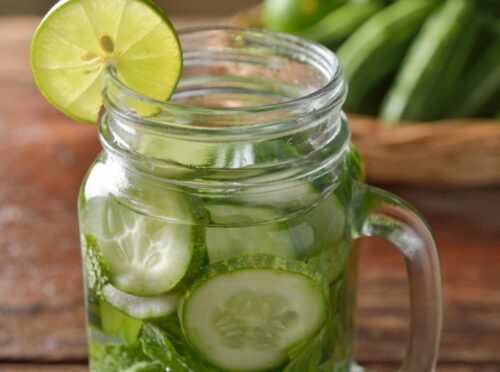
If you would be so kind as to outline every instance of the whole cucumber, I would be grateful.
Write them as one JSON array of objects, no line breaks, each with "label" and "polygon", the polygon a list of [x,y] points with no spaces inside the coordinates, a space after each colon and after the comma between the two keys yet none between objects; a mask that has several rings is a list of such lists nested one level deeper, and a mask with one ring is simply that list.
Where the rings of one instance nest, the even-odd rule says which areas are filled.
[{"label": "whole cucumber", "polygon": [[298,36],[318,42],[333,50],[335,50],[360,26],[369,18],[383,7],[382,1],[370,1],[368,2],[352,2],[345,4],[334,10],[316,23],[304,29],[295,32]]},{"label": "whole cucumber", "polygon": [[477,7],[472,7],[467,17],[467,23],[463,22],[461,27],[458,29],[453,41],[450,41],[449,52],[446,57],[447,61],[444,65],[438,80],[436,79],[434,86],[426,97],[427,101],[422,119],[430,121],[442,119],[450,117],[457,102],[456,102],[462,90],[462,80],[467,72],[468,67],[468,63],[474,50],[475,45],[480,33],[481,25],[480,18],[477,13]]},{"label": "whole cucumber", "polygon": [[334,9],[346,2],[346,0],[265,0],[263,4],[263,21],[266,28],[276,31],[287,32],[291,32],[308,26],[320,19]]},{"label": "whole cucumber", "polygon": [[401,0],[391,4],[370,18],[339,48],[337,54],[343,66],[349,85],[349,93],[346,103],[346,109],[353,112],[363,112],[363,104],[372,88],[396,71],[406,52],[407,48],[430,12],[434,9],[436,2],[431,0]]},{"label": "whole cucumber", "polygon": [[472,24],[472,31],[469,27],[473,19],[475,5],[473,1],[467,0],[446,0],[442,6],[432,14],[425,23],[404,59],[403,63],[394,84],[384,101],[381,113],[382,119],[388,123],[393,123],[404,120],[429,120],[438,119],[446,101],[444,97],[450,93],[450,81],[456,79],[461,70],[472,47],[471,37],[477,30],[476,26]]},{"label": "whole cucumber", "polygon": [[476,117],[489,115],[484,110],[487,105],[492,102],[498,106],[500,102],[500,42],[497,40],[482,54],[466,75],[460,87],[461,96],[454,106],[453,117]]}]

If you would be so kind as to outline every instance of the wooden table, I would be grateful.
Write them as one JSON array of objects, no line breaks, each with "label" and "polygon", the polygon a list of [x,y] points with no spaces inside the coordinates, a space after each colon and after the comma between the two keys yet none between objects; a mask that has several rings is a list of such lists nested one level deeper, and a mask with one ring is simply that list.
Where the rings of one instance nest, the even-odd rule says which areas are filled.
[{"label": "wooden table", "polygon": [[[95,127],[75,124],[51,108],[38,93],[32,81],[29,66],[29,42],[37,21],[32,18],[0,19],[0,371],[85,371],[87,357],[84,329],[84,316],[76,206],[77,192],[82,179],[92,160],[99,150]],[[500,371],[500,188],[449,191],[397,186],[390,186],[390,190],[404,197],[422,211],[434,229],[442,257],[446,302],[444,330],[440,358],[439,371]],[[372,371],[395,371],[404,353],[408,316],[407,286],[403,261],[389,245],[377,239],[370,239],[363,242],[359,296],[357,359]]]}]

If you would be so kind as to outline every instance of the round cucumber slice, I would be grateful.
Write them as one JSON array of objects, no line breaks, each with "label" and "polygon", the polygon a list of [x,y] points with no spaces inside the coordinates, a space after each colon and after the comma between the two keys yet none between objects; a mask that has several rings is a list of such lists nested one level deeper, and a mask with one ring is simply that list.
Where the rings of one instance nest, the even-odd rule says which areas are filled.
[{"label": "round cucumber slice", "polygon": [[96,123],[101,105],[107,66],[114,66],[120,78],[126,85],[140,93],[156,99],[165,100],[169,98],[176,86],[182,70],[182,54],[177,36],[172,26],[160,9],[147,0],[66,0],[60,2],[46,15],[36,32],[31,46],[31,63],[35,81],[45,98],[58,109],[73,119],[89,123]]},{"label": "round cucumber slice", "polygon": [[326,320],[328,309],[328,302],[325,287],[307,265],[295,260],[288,260],[266,255],[229,260],[210,266],[205,275],[191,288],[183,301],[180,313],[182,327],[186,337],[194,349],[205,359],[219,368],[226,370],[251,371],[259,371],[277,367],[286,361],[288,357],[287,351],[295,345],[306,340],[315,334]]},{"label": "round cucumber slice", "polygon": [[117,288],[127,293],[142,296],[156,296],[164,293],[176,286],[187,273],[193,254],[196,241],[195,227],[189,225],[166,222],[142,215],[123,206],[109,195],[105,198],[94,198],[88,202],[86,220],[90,221],[89,232],[95,236],[108,270],[111,282]]},{"label": "round cucumber slice", "polygon": [[281,188],[274,186],[270,186],[260,187],[258,193],[242,193],[241,198],[242,203],[250,205],[254,205],[262,207],[278,209],[284,211],[295,211],[299,209],[308,208],[313,204],[321,197],[321,193],[310,183],[304,182],[298,182],[292,186],[285,188]]},{"label": "round cucumber slice", "polygon": [[[284,222],[274,222],[261,225],[241,227],[208,227],[206,231],[206,240],[209,259],[211,264],[217,262],[239,256],[261,254],[268,254],[286,258],[294,258],[297,256],[294,244],[290,236],[287,226]],[[249,208],[242,206],[225,206],[230,209],[223,213],[224,206],[218,206],[219,215],[228,215],[232,214],[247,215],[250,219],[252,212],[257,220],[273,221],[279,218],[279,214],[273,210],[254,208]]]},{"label": "round cucumber slice", "polygon": [[141,139],[139,150],[143,153],[158,159],[167,160],[173,163],[188,167],[211,167],[222,168],[226,166],[231,154],[233,145],[207,143],[183,140],[175,138],[167,138],[146,134]]},{"label": "round cucumber slice", "polygon": [[104,287],[102,293],[105,300],[111,305],[117,309],[133,318],[142,320],[167,316],[175,312],[178,303],[181,297],[179,293],[174,293],[153,297],[148,297],[132,295],[124,292],[109,284]]},{"label": "round cucumber slice", "polygon": [[346,213],[345,208],[342,203],[336,195],[334,193],[324,200],[316,207],[305,213],[291,219],[288,221],[290,233],[296,246],[297,251],[301,257],[311,257],[335,246],[339,241],[343,240],[346,223]]}]

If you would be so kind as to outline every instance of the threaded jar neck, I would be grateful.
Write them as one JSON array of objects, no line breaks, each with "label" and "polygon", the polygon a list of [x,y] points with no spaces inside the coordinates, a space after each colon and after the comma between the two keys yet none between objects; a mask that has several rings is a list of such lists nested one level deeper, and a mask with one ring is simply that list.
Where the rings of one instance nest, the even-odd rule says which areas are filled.
[{"label": "threaded jar neck", "polygon": [[311,177],[311,171],[330,171],[347,150],[350,132],[342,118],[341,109],[347,90],[340,63],[332,52],[320,45],[302,40],[293,36],[261,30],[218,27],[183,31],[179,34],[184,56],[184,70],[176,91],[169,101],[163,102],[140,95],[123,84],[116,70],[110,69],[105,92],[105,113],[100,124],[100,138],[107,153],[119,160],[145,172],[175,183],[211,183],[230,187],[233,183],[250,185],[302,177]]}]

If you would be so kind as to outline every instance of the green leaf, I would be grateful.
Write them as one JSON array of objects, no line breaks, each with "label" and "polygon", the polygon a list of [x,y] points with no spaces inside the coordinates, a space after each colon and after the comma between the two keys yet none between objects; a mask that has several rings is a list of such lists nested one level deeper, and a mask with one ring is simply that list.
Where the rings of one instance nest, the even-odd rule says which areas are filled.
[{"label": "green leaf", "polygon": [[90,356],[90,367],[93,372],[164,372],[164,368],[158,362],[150,360],[142,351],[140,344],[137,343],[131,346],[112,344],[103,344],[95,342],[90,342],[89,346]]},{"label": "green leaf", "polygon": [[140,339],[144,353],[153,359],[159,361],[164,368],[170,368],[170,370],[177,372],[217,372],[220,371],[203,363],[194,353],[190,348],[183,336],[180,326],[176,317],[168,317],[160,320],[145,322],[140,337]]},{"label": "green leaf", "polygon": [[316,372],[321,359],[322,351],[322,333],[306,346],[287,366],[282,372]]},{"label": "green leaf", "polygon": [[158,361],[165,367],[167,367],[176,372],[189,372],[194,371],[188,367],[184,362],[164,332],[154,325],[146,323],[143,328],[141,333],[140,340],[144,353],[153,359]]}]

